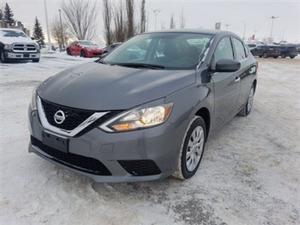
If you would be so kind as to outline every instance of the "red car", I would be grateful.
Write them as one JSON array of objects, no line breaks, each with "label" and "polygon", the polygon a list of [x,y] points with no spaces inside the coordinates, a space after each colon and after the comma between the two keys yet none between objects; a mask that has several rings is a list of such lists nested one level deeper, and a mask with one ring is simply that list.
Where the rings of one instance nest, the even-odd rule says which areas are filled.
[{"label": "red car", "polygon": [[96,57],[101,55],[103,50],[96,44],[90,41],[86,40],[79,40],[81,41],[76,41],[72,43],[68,46],[66,50],[68,55],[78,56],[78,55],[82,57]]}]

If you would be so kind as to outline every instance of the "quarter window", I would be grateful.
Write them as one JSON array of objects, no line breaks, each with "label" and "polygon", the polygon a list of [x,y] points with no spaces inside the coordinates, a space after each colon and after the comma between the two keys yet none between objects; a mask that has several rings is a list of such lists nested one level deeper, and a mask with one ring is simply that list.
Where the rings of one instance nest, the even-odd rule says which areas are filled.
[{"label": "quarter window", "polygon": [[225,37],[219,42],[214,54],[214,58],[215,62],[216,62],[221,59],[229,59],[233,60],[233,52],[231,42],[229,37]]},{"label": "quarter window", "polygon": [[240,61],[246,58],[245,49],[243,44],[240,40],[233,38],[233,43],[235,50],[237,60]]}]

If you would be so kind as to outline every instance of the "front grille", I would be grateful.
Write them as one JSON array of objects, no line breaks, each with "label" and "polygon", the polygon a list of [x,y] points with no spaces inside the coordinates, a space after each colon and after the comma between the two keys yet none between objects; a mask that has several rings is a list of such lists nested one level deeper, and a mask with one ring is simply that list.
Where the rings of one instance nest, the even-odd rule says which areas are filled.
[{"label": "front grille", "polygon": [[[94,113],[94,111],[85,110],[72,108],[55,104],[41,99],[42,103],[42,104],[48,123],[56,127],[61,128],[67,130],[72,130],[82,123]],[[64,113],[66,118],[64,122],[61,124],[57,124],[54,119],[54,115],[58,110],[62,110]]]},{"label": "front grille", "polygon": [[135,176],[142,176],[157,175],[161,173],[161,171],[158,167],[154,161],[150,160],[119,160],[120,165],[129,173]]},{"label": "front grille", "polygon": [[33,44],[13,44],[13,48],[12,46],[13,51],[20,52],[35,52],[37,50],[35,45]]},{"label": "front grille", "polygon": [[32,145],[37,147],[42,151],[49,155],[53,161],[55,161],[69,167],[85,172],[97,175],[107,176],[111,176],[111,172],[106,168],[104,164],[99,161],[95,159],[71,153],[68,153],[62,152],[56,149],[43,144],[42,142],[32,136],[31,137],[31,143]]}]

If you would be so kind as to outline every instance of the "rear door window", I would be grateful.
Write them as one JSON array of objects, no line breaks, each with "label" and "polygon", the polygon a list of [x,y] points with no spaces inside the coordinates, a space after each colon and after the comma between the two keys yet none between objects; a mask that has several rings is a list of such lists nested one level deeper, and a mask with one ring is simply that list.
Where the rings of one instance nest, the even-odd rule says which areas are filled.
[{"label": "rear door window", "polygon": [[239,40],[235,38],[232,38],[233,42],[234,49],[235,49],[236,58],[239,62],[240,61],[246,58],[245,48],[244,47],[243,43]]}]

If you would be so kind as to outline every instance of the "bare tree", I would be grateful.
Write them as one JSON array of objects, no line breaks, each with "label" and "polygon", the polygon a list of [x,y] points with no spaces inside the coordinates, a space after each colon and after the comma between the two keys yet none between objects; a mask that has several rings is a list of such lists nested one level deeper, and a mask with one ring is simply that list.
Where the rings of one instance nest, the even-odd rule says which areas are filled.
[{"label": "bare tree", "polygon": [[113,37],[114,41],[119,42],[123,42],[126,38],[126,33],[127,29],[126,24],[124,20],[124,11],[123,2],[120,0],[118,5],[115,5],[113,14],[114,26]]},{"label": "bare tree", "polygon": [[110,2],[109,0],[103,0],[103,14],[105,34],[106,44],[108,45],[112,44],[113,40],[112,30],[111,29],[112,15],[112,11],[111,7]]},{"label": "bare tree", "polygon": [[51,33],[54,39],[58,44],[60,49],[63,49],[64,44],[67,44],[70,37],[70,36],[67,30],[68,30],[68,25],[64,22],[61,24],[58,18],[57,18],[52,22],[51,27]]},{"label": "bare tree", "polygon": [[142,0],[141,9],[141,17],[140,32],[143,33],[144,33],[146,29],[146,19],[145,4],[145,0]]},{"label": "bare tree", "polygon": [[132,37],[133,35],[134,37],[134,4],[133,0],[126,0],[127,19],[127,25],[128,23],[127,32],[127,37],[128,39]]},{"label": "bare tree", "polygon": [[68,27],[73,35],[78,39],[81,40],[85,40],[85,39],[89,40],[93,38],[95,34],[95,23],[97,15],[96,12],[96,1],[87,0],[83,1],[75,0],[66,0],[68,1],[63,1],[62,5],[62,9],[64,13],[67,23]]},{"label": "bare tree", "polygon": [[176,27],[174,16],[173,13],[170,19],[170,29],[175,29]]}]

